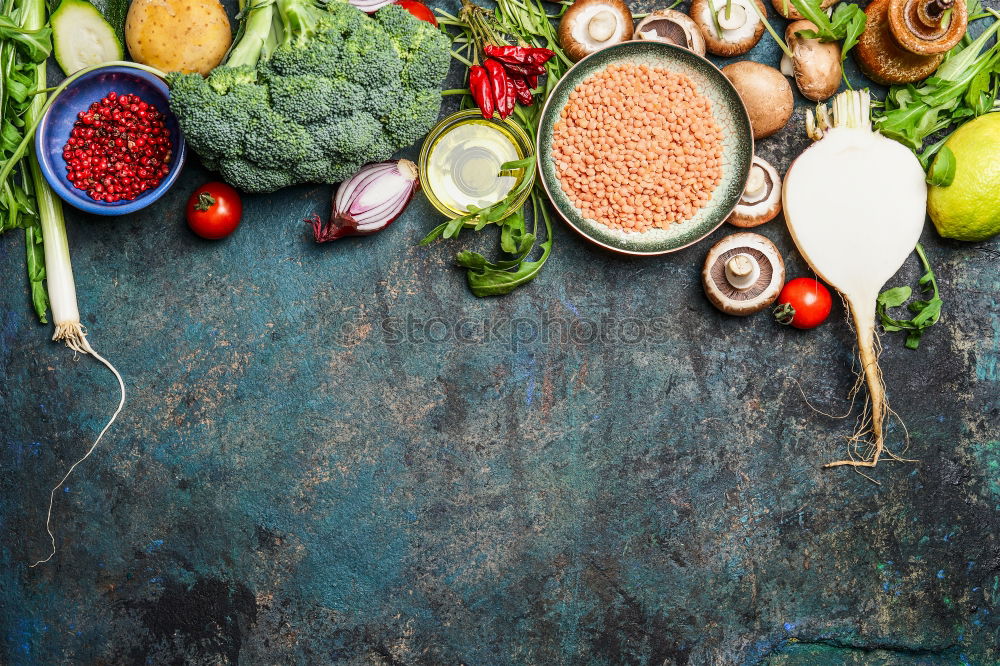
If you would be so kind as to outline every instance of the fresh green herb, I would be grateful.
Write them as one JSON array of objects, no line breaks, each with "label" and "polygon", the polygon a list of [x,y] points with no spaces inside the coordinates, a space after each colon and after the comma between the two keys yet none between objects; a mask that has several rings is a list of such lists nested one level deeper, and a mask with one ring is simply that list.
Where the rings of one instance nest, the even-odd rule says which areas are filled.
[{"label": "fresh green herb", "polygon": [[[885,101],[884,107],[875,114],[875,122],[880,133],[902,143],[918,154],[925,169],[944,142],[943,138],[922,151],[924,142],[933,134],[992,110],[1000,87],[1000,44],[986,46],[1000,28],[1000,21],[996,20],[974,40],[966,44],[961,43],[949,51],[939,69],[920,86],[908,85],[891,87]],[[1000,14],[989,9],[991,15],[999,20]]]},{"label": "fresh green herb", "polygon": [[45,267],[40,212],[40,206],[46,212],[60,204],[40,174],[34,175],[30,157],[23,146],[26,136],[39,116],[46,96],[38,94],[39,89],[45,87],[45,61],[51,50],[51,30],[44,22],[44,4],[39,0],[5,0],[0,15],[0,164],[3,168],[0,177],[0,233],[17,228],[24,228],[27,273],[33,307],[41,323],[47,323],[48,297],[45,285]]},{"label": "fresh green herb", "polygon": [[[935,275],[922,247],[918,242],[915,249],[925,272],[918,282],[921,291],[930,298],[907,302],[913,293],[909,286],[896,287],[882,292],[877,299],[877,311],[884,329],[889,332],[907,331],[905,346],[910,349],[917,349],[922,336],[927,329],[940,319],[942,303]],[[888,314],[889,309],[904,306],[914,315],[909,319],[895,319]]]},{"label": "fresh green herb", "polygon": [[937,154],[928,172],[927,182],[932,185],[942,187],[947,187],[953,182],[956,170],[956,159],[950,148],[944,146]]},{"label": "fresh green herb", "polygon": [[842,41],[841,52],[842,63],[849,52],[856,44],[866,25],[866,16],[864,12],[858,5],[846,2],[838,4],[831,17],[827,16],[826,11],[822,9],[821,0],[791,0],[792,5],[807,19],[817,26],[817,30],[801,30],[797,34],[806,39],[818,39],[823,42]]},{"label": "fresh green herb", "polygon": [[[515,259],[504,262],[489,262],[480,254],[468,251],[460,253],[457,262],[468,269],[467,278],[471,291],[478,297],[504,295],[535,278],[550,254],[552,246],[551,217],[545,195],[536,188],[530,195],[530,202],[533,210],[534,232],[526,235],[523,214],[519,212],[505,221],[501,234],[501,245],[505,252],[515,255]],[[544,222],[546,229],[546,240],[541,243],[542,253],[538,259],[531,261],[526,260],[534,245],[539,229],[539,220]]]}]

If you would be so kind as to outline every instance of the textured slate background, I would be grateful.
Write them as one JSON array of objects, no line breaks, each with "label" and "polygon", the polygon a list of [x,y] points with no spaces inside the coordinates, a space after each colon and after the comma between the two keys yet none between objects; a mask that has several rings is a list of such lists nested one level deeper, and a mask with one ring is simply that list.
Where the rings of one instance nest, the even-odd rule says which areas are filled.
[{"label": "textured slate background", "polygon": [[[172,195],[142,213],[121,220],[67,214],[81,309],[93,344],[115,362],[128,383],[128,405],[109,437],[60,494],[55,516],[59,553],[48,565],[26,568],[48,550],[43,517],[50,488],[95,435],[117,398],[112,377],[89,358],[73,359],[30,314],[23,274],[23,241],[16,233],[0,238],[0,358],[4,379],[0,396],[0,629],[3,664],[176,664],[991,664],[1000,663],[997,596],[1000,591],[1000,402],[1000,277],[997,241],[974,245],[940,241],[930,228],[923,236],[941,284],[947,312],[916,352],[887,336],[882,360],[892,401],[912,434],[912,464],[882,463],[874,473],[878,486],[847,470],[822,471],[819,464],[843,456],[854,418],[831,420],[808,409],[795,380],[825,412],[844,412],[853,378],[853,340],[838,303],[830,323],[810,334],[778,327],[764,313],[746,320],[723,317],[702,296],[698,274],[706,248],[732,228],[674,256],[626,260],[592,248],[558,225],[553,255],[538,281],[505,299],[476,300],[451,262],[456,246],[416,247],[438,218],[421,199],[388,232],[316,247],[300,220],[329,210],[328,187],[304,187],[247,199],[244,224],[232,238],[215,244],[192,237],[181,220],[182,200],[209,175],[191,163]],[[758,148],[782,170],[804,145],[801,107],[786,130]],[[784,251],[790,276],[809,274],[780,219],[760,229]],[[778,57],[766,36],[752,56],[775,65]],[[918,270],[913,258],[896,279],[913,285]],[[565,336],[538,340],[540,327]],[[835,207],[842,192],[816,204]]]}]

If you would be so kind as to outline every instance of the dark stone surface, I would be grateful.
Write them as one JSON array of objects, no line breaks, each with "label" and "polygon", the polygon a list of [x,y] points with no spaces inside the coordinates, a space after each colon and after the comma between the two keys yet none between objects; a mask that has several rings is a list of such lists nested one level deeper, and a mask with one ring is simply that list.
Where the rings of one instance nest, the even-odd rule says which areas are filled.
[{"label": "dark stone surface", "polygon": [[[0,392],[0,628],[3,664],[173,664],[997,664],[1000,579],[1000,400],[1000,278],[997,241],[976,245],[942,242],[929,227],[923,238],[941,282],[946,314],[915,352],[888,336],[882,358],[891,400],[910,431],[912,463],[883,463],[872,473],[879,486],[848,470],[823,471],[820,464],[842,456],[855,419],[829,419],[809,409],[796,382],[824,412],[844,413],[853,379],[853,340],[839,303],[829,324],[811,333],[779,328],[764,314],[740,320],[718,314],[703,297],[698,276],[704,252],[731,227],[678,254],[648,260],[624,259],[592,248],[558,225],[553,255],[538,281],[506,298],[477,301],[451,263],[456,246],[415,244],[439,219],[422,199],[380,236],[314,246],[300,220],[329,210],[328,187],[304,187],[246,199],[245,222],[232,238],[215,244],[192,237],[181,220],[182,201],[208,174],[192,163],[171,195],[147,211],[120,220],[66,213],[81,309],[92,343],[120,368],[130,392],[122,417],[93,457],[79,468],[55,506],[56,558],[33,570],[26,566],[48,551],[43,518],[50,488],[93,438],[116,401],[115,381],[98,364],[54,344],[29,312],[20,235],[0,238],[0,360],[3,382]],[[787,129],[758,148],[783,171],[804,144],[801,107]],[[760,229],[785,253],[790,276],[809,274],[780,219]],[[918,271],[913,258],[895,280],[913,285]],[[777,63],[766,36],[753,57]],[[832,191],[816,205],[835,206],[846,193]]]}]

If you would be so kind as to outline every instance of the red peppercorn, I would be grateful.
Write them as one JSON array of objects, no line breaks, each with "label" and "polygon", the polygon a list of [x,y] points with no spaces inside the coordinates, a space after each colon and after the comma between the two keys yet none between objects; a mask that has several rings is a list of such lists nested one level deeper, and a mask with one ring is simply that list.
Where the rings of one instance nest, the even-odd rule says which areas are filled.
[{"label": "red peppercorn", "polygon": [[103,99],[90,105],[89,110],[80,112],[63,150],[63,157],[66,162],[67,179],[78,189],[84,190],[92,199],[112,203],[123,200],[133,200],[143,192],[156,187],[169,172],[172,153],[169,138],[163,115],[136,95],[119,95],[112,91]]}]

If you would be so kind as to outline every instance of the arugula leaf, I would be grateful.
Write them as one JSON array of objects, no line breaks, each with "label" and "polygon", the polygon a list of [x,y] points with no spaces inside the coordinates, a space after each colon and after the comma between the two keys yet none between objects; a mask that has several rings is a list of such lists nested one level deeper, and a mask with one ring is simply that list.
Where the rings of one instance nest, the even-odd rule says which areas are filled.
[{"label": "arugula leaf", "polygon": [[833,17],[835,25],[837,24],[838,16],[841,12],[845,15],[844,35],[841,50],[841,62],[844,61],[849,51],[858,43],[860,36],[864,31],[866,27],[867,15],[857,5],[841,3],[834,12]]},{"label": "arugula leaf", "polygon": [[889,308],[902,306],[910,298],[912,291],[908,285],[894,288],[888,290],[879,295],[877,299],[878,304]]},{"label": "arugula leaf", "polygon": [[[891,87],[883,109],[876,111],[874,119],[878,132],[905,145],[918,154],[925,169],[941,143],[937,144],[920,154],[923,143],[928,137],[957,123],[990,111],[995,103],[1000,82],[997,78],[1000,61],[1000,44],[987,45],[1000,28],[1000,21],[996,20],[973,41],[959,44],[950,51],[934,75],[918,87],[913,85]],[[989,10],[995,18],[1000,19],[1000,14]]]},{"label": "arugula leaf", "polygon": [[553,242],[551,220],[545,193],[536,188],[530,196],[534,215],[534,226],[537,234],[540,217],[543,221],[546,229],[546,240],[541,243],[542,253],[540,257],[532,262],[523,260],[531,250],[534,243],[534,234],[529,234],[524,237],[532,239],[521,258],[520,263],[508,271],[498,267],[505,262],[493,264],[487,262],[481,270],[468,270],[467,279],[471,292],[478,297],[506,295],[518,287],[534,279],[540,271],[550,255]]},{"label": "arugula leaf", "polygon": [[938,153],[929,171],[926,179],[928,183],[935,186],[944,187],[950,186],[954,179],[956,171],[956,159],[950,148],[943,146]]},{"label": "arugula leaf", "polygon": [[796,34],[807,39],[818,39],[823,42],[843,41],[841,49],[841,63],[845,59],[849,51],[856,45],[861,34],[865,28],[867,17],[863,10],[857,5],[844,2],[839,4],[833,12],[832,17],[828,17],[821,5],[821,0],[791,0],[792,5],[797,9],[800,14],[817,26],[817,30],[802,30]]},{"label": "arugula leaf", "polygon": [[888,309],[902,306],[913,295],[909,286],[903,286],[889,289],[881,293],[877,299],[876,309],[883,327],[888,332],[907,331],[905,346],[910,349],[917,349],[922,336],[926,330],[940,319],[943,302],[940,297],[935,275],[931,267],[921,244],[918,243],[914,249],[925,271],[918,282],[922,292],[931,297],[913,301],[907,304],[907,310],[915,315],[909,319],[896,319],[888,314]]},{"label": "arugula leaf", "polygon": [[[456,238],[464,227],[479,231],[491,224],[500,226],[500,249],[513,258],[494,262],[489,261],[480,253],[462,250],[456,257],[457,265],[467,269],[467,281],[473,294],[478,297],[506,294],[535,277],[550,254],[552,245],[551,222],[544,194],[537,185],[535,176],[536,164],[534,155],[501,165],[500,175],[517,175],[521,171],[519,184],[502,199],[484,208],[470,207],[468,214],[438,225],[419,242],[426,246],[438,238]],[[522,208],[510,213],[510,205],[529,189],[534,221],[532,233],[527,233],[524,213]],[[542,254],[535,262],[526,260],[534,248],[538,236],[540,219],[546,226],[546,240],[541,244]]]},{"label": "arugula leaf", "polygon": [[36,30],[26,30],[18,25],[6,15],[0,15],[0,38],[14,41],[30,63],[39,63],[44,61],[49,55],[52,49],[52,29],[47,27]]}]

